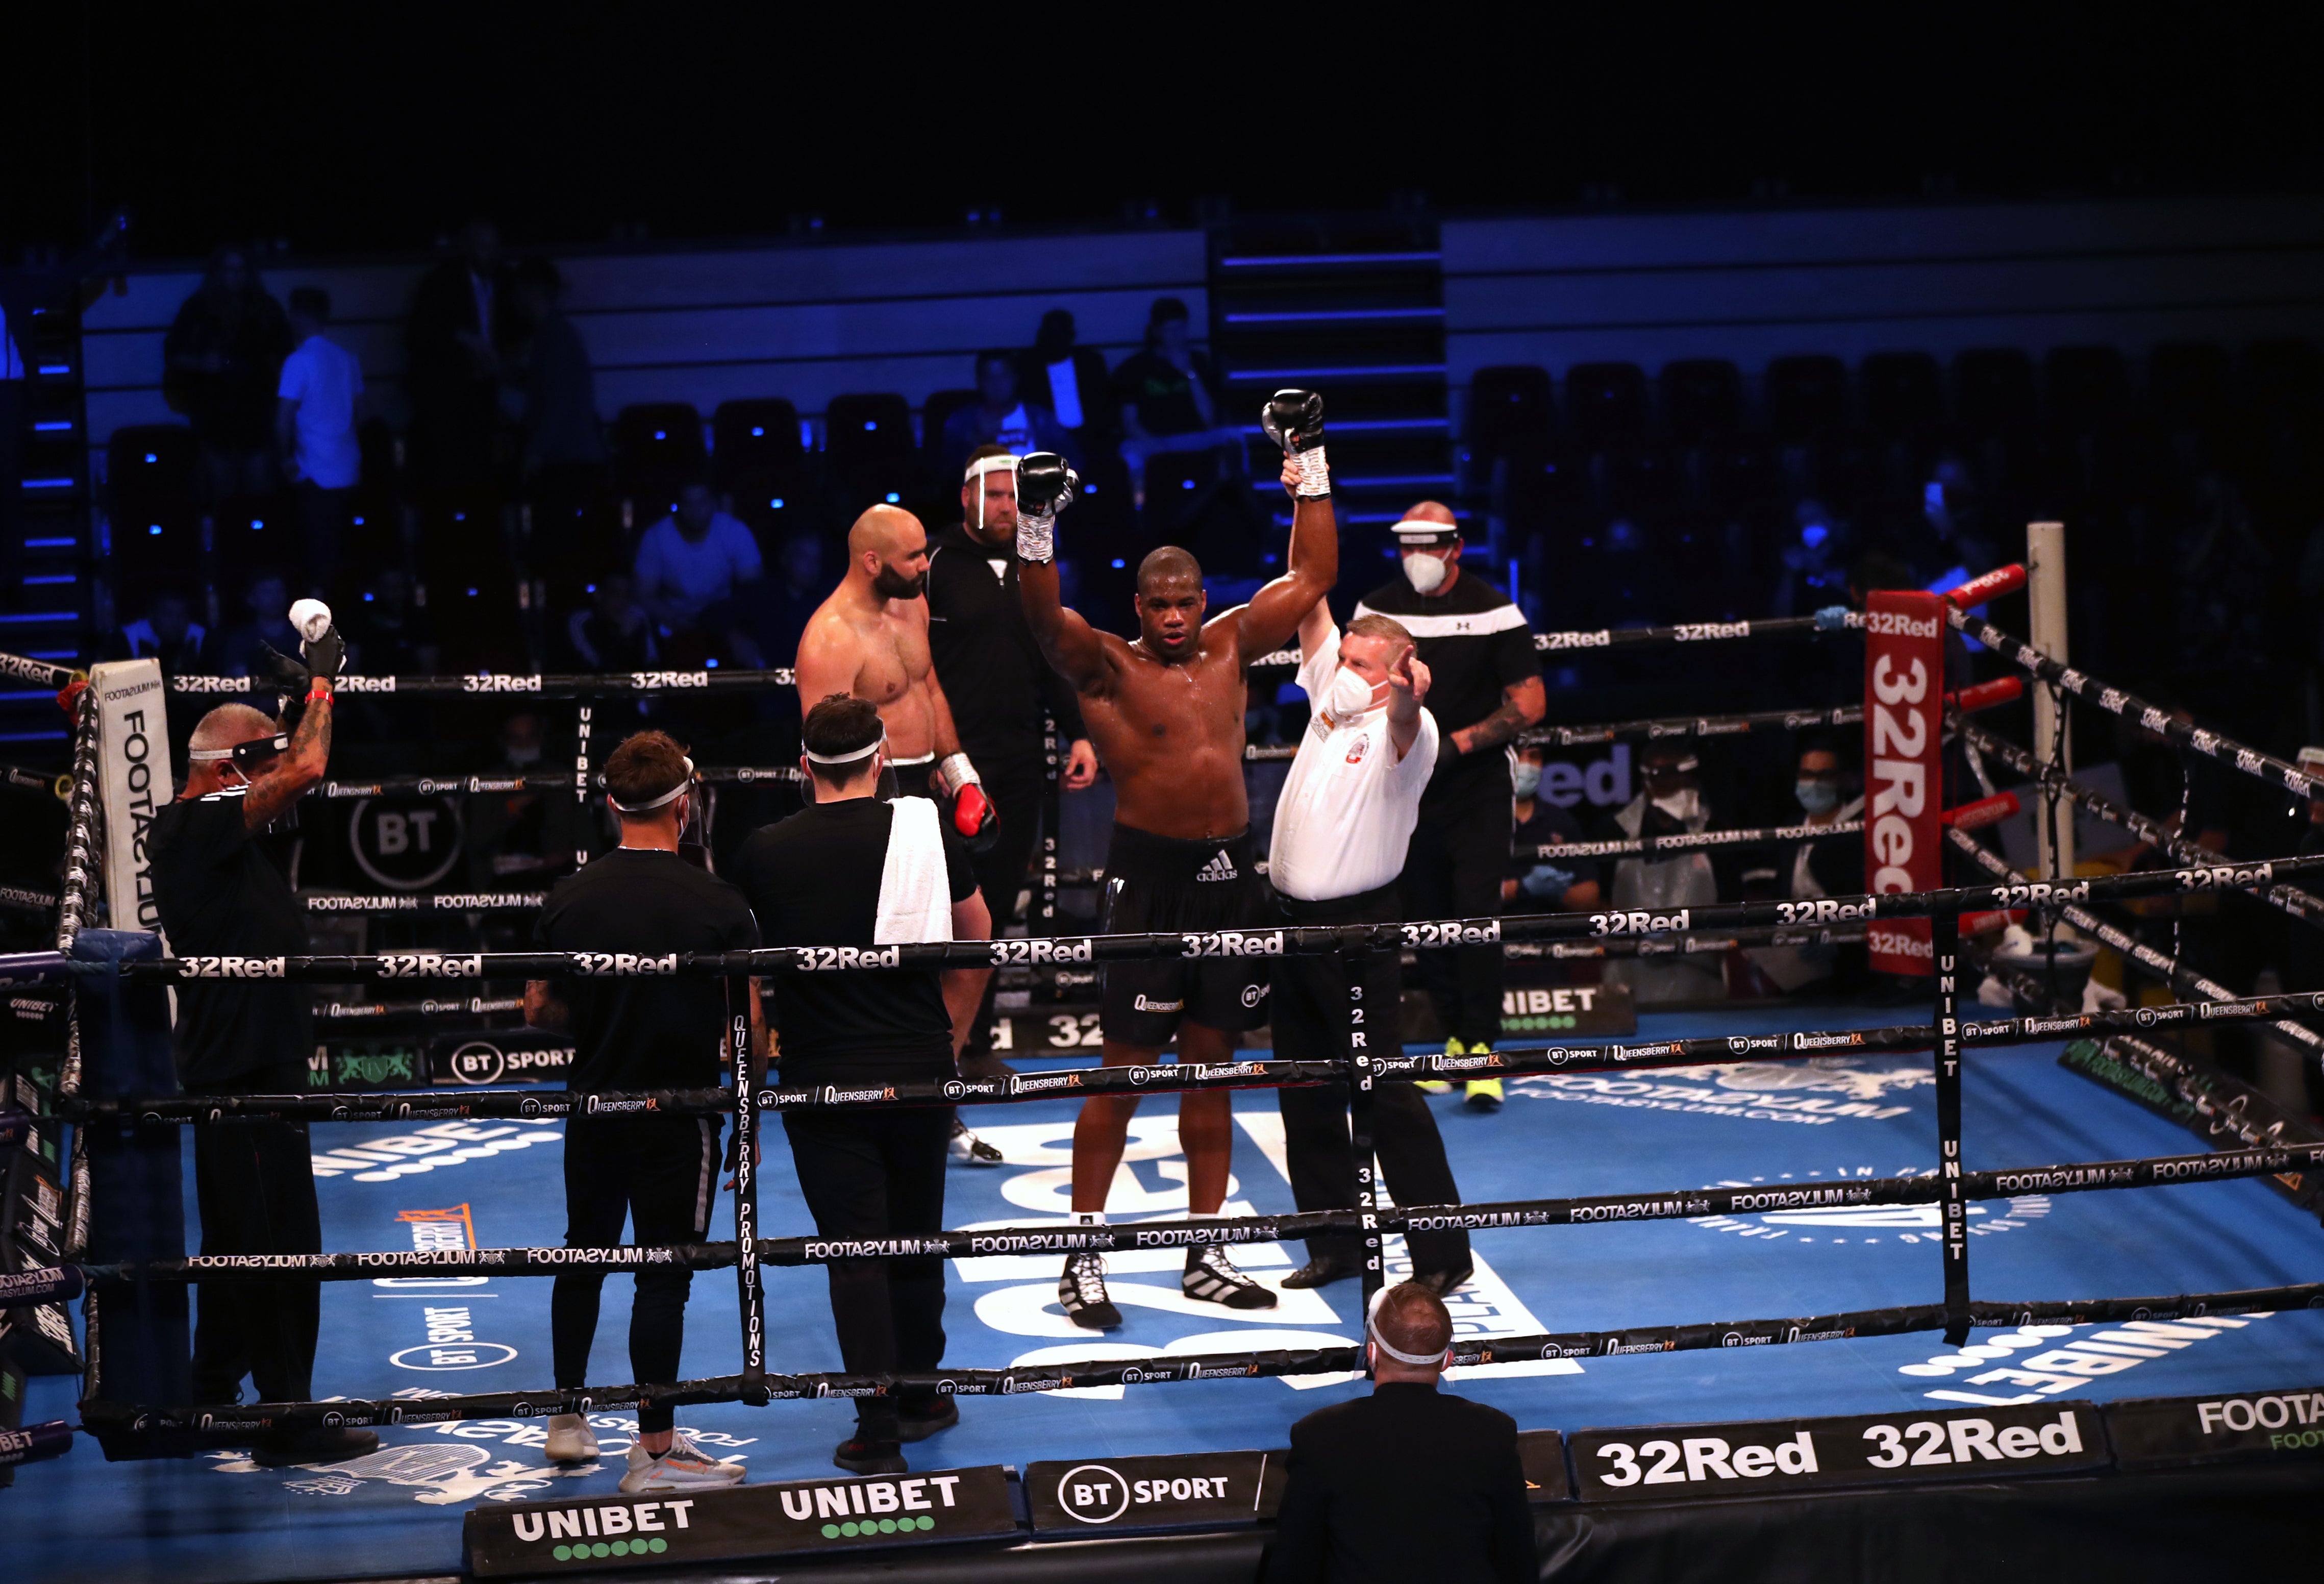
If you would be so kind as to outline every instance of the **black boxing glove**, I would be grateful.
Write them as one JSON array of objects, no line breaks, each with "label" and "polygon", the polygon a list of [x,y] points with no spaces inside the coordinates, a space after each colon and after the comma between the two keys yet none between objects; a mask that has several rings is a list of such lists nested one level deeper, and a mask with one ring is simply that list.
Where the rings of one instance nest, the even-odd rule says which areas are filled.
[{"label": "black boxing glove", "polygon": [[1055,523],[1057,514],[1073,500],[1079,478],[1057,453],[1035,452],[1019,459],[1017,472],[1018,525],[1015,552],[1020,560],[1045,564],[1054,560]]},{"label": "black boxing glove", "polygon": [[1304,499],[1328,496],[1331,490],[1323,445],[1323,402],[1319,393],[1291,389],[1278,391],[1262,408],[1262,429],[1296,465],[1301,478],[1296,493]]},{"label": "black boxing glove", "polygon": [[346,643],[335,626],[327,626],[319,637],[302,640],[301,657],[310,677],[330,681],[337,679],[345,664]]},{"label": "black boxing glove", "polygon": [[302,699],[309,689],[312,674],[308,666],[262,642],[253,672],[254,681],[272,685],[278,692]]}]

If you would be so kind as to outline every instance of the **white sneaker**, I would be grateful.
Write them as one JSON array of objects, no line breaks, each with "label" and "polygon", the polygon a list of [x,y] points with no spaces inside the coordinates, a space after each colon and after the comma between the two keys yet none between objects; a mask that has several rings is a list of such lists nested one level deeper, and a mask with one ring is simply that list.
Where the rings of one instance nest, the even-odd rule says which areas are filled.
[{"label": "white sneaker", "polygon": [[741,1463],[717,1461],[692,1444],[682,1431],[675,1435],[669,1450],[658,1457],[646,1452],[641,1443],[633,1442],[628,1453],[628,1471],[619,1483],[619,1489],[625,1494],[691,1488],[731,1487],[742,1481],[747,1471]]},{"label": "white sneaker", "polygon": [[596,1460],[600,1454],[598,1444],[586,1417],[580,1414],[557,1414],[549,1416],[545,1450],[548,1460],[553,1463],[586,1463]]}]

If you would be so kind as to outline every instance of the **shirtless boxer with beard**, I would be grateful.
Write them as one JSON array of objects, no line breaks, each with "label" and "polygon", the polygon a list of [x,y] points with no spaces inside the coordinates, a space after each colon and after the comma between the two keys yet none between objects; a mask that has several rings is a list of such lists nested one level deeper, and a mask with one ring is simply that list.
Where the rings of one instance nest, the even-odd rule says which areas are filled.
[{"label": "shirtless boxer with beard", "polygon": [[[1286,454],[1282,480],[1296,502],[1287,570],[1243,605],[1208,620],[1200,566],[1184,549],[1161,547],[1140,563],[1135,604],[1142,634],[1134,644],[1099,630],[1061,605],[1054,552],[1055,518],[1076,479],[1053,453],[1023,458],[1018,481],[1019,588],[1030,627],[1047,659],[1076,690],[1089,735],[1117,790],[1117,815],[1107,856],[1102,930],[1109,933],[1262,928],[1271,914],[1250,832],[1243,764],[1247,667],[1288,641],[1336,580],[1338,545],[1323,444],[1322,398],[1308,392],[1281,391],[1264,408],[1263,425]],[[1180,1061],[1204,1064],[1230,1062],[1240,1032],[1264,1024],[1269,977],[1262,961],[1231,958],[1108,964],[1101,1019],[1106,1066],[1150,1065],[1176,1033]],[[1086,1099],[1074,1131],[1071,1198],[1075,1225],[1100,1225],[1138,1098],[1107,1096]],[[1181,1094],[1179,1135],[1187,1160],[1191,1214],[1217,1215],[1227,1190],[1231,1146],[1231,1094],[1191,1091]],[[1187,1250],[1183,1293],[1239,1310],[1273,1308],[1275,1292],[1239,1272],[1216,1246]],[[1087,1329],[1119,1328],[1121,1315],[1107,1296],[1102,1255],[1070,1255],[1058,1291],[1065,1314]]]}]

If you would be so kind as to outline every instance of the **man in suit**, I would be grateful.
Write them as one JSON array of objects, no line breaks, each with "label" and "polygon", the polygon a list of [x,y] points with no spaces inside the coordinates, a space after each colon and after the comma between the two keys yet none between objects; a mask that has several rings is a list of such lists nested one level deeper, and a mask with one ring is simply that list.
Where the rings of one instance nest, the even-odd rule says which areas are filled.
[{"label": "man in suit", "polygon": [[1372,1394],[1312,1413],[1292,1428],[1288,1478],[1264,1577],[1269,1584],[1429,1579],[1442,1584],[1528,1584],[1538,1577],[1534,1529],[1512,1418],[1497,1410],[1436,1390],[1453,1339],[1452,1320],[1441,1299],[1425,1286],[1407,1282],[1377,1293],[1367,1320],[1366,1352],[1376,1382]]}]

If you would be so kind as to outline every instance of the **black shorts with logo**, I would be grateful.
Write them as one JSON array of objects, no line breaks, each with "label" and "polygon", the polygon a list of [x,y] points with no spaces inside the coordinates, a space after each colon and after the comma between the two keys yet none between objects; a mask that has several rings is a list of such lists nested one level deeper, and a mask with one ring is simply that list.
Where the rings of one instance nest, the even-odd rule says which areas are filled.
[{"label": "black shorts with logo", "polygon": [[[1256,848],[1249,830],[1223,839],[1191,840],[1165,838],[1116,823],[1108,848],[1101,930],[1104,933],[1194,932],[1266,928],[1272,922],[1268,888],[1258,872]],[[1108,963],[1104,968],[1101,1028],[1106,1040],[1157,1048],[1169,1042],[1182,1019],[1231,1033],[1266,1025],[1271,964],[1264,958],[1223,957],[1200,959],[1167,959]]]}]

